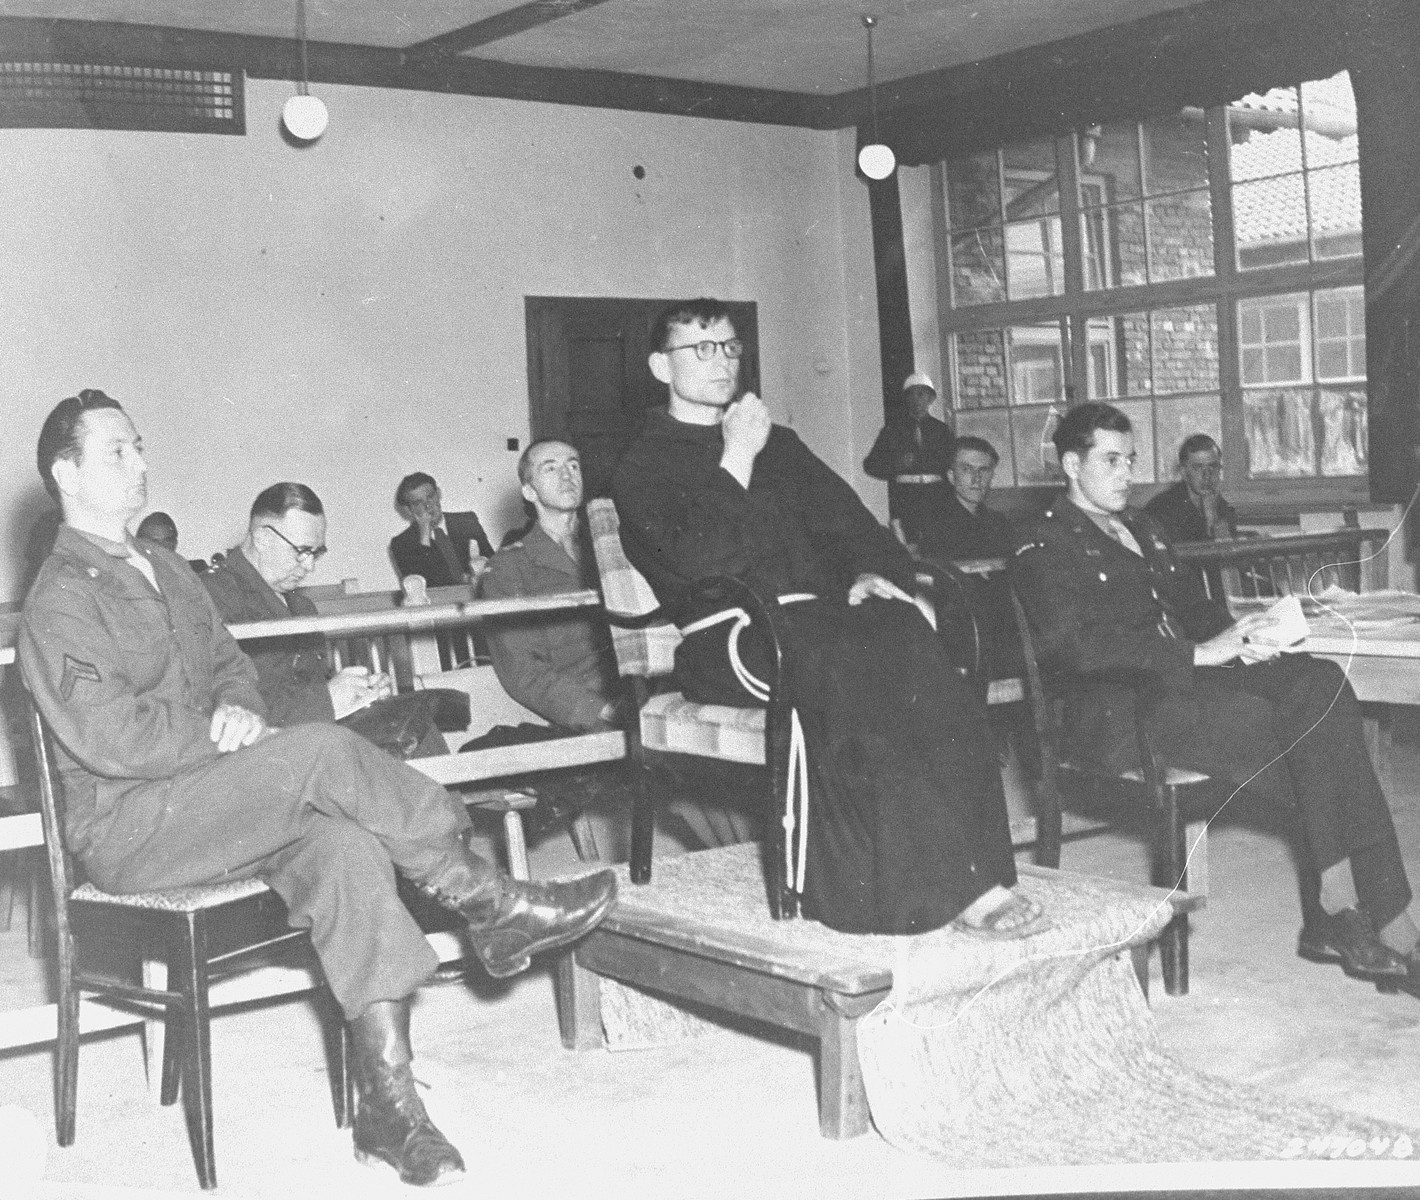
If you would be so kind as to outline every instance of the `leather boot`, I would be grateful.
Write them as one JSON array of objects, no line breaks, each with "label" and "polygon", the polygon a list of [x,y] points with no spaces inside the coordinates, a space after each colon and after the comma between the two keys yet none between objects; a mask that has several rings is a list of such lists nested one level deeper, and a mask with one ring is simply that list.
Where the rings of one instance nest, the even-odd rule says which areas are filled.
[{"label": "leather boot", "polygon": [[468,854],[453,856],[443,868],[416,884],[422,892],[461,915],[467,923],[470,943],[489,974],[500,979],[526,970],[533,954],[575,941],[597,925],[615,900],[616,884],[614,873],[604,870],[569,881],[527,882],[500,875],[490,880],[486,866]]},{"label": "leather boot", "polygon": [[355,1057],[356,1105],[353,1139],[356,1159],[367,1165],[387,1164],[397,1172],[402,1182],[417,1186],[435,1186],[456,1181],[464,1175],[465,1167],[460,1154],[433,1124],[417,1094],[410,1066],[412,1055],[409,1038],[410,999],[371,1003],[349,1026]]}]

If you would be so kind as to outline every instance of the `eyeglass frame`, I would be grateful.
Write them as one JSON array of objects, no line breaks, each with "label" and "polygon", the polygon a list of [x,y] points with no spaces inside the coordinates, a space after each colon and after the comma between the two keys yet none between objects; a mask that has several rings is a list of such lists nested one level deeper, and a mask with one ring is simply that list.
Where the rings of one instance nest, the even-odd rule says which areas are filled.
[{"label": "eyeglass frame", "polygon": [[312,565],[328,552],[329,547],[325,545],[314,547],[295,544],[275,527],[267,522],[260,527],[273,533],[290,547],[299,559],[309,559]]},{"label": "eyeglass frame", "polygon": [[[711,339],[704,339],[667,348],[661,352],[666,354],[685,349],[694,349],[699,361],[708,362],[713,360],[717,348],[727,360],[737,361],[742,358],[745,348],[743,339],[735,337],[718,341]],[[712,347],[707,351],[701,348]]]}]

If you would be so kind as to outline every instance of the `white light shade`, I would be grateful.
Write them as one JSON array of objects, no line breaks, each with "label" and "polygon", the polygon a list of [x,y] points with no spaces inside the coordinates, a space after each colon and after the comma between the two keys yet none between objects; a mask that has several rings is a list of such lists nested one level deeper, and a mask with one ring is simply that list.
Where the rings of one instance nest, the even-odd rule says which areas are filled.
[{"label": "white light shade", "polygon": [[896,164],[895,155],[890,147],[881,143],[872,143],[862,147],[858,156],[858,165],[863,174],[870,179],[879,181],[887,178],[894,171]]},{"label": "white light shade", "polygon": [[329,120],[326,106],[319,98],[309,95],[299,94],[289,98],[283,108],[282,117],[285,127],[293,137],[303,141],[315,141],[325,132]]}]

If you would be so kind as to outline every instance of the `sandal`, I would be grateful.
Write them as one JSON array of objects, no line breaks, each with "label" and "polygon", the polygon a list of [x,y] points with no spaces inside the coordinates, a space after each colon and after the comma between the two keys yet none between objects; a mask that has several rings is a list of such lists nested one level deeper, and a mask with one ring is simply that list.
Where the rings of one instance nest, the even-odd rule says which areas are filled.
[{"label": "sandal", "polygon": [[1039,902],[1013,891],[1009,900],[990,912],[978,923],[969,922],[960,915],[950,923],[953,928],[967,935],[996,940],[1018,939],[1034,935],[1053,927],[1053,922],[1046,916]]}]

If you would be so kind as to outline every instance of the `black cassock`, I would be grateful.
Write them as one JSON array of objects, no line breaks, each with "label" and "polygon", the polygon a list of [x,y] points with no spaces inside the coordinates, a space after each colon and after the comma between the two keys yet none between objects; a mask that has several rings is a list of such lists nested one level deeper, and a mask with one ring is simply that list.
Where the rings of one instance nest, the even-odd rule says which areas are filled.
[{"label": "black cassock", "polygon": [[[680,626],[711,614],[686,600],[693,581],[716,575],[733,575],[767,598],[809,592],[818,598],[782,607],[794,654],[792,702],[800,715],[808,748],[810,791],[804,913],[847,932],[913,933],[941,926],[993,885],[1011,886],[1016,877],[1000,777],[982,707],[950,663],[938,639],[916,608],[900,601],[871,600],[852,608],[845,599],[857,575],[877,572],[910,593],[915,588],[913,564],[899,544],[871,515],[848,485],[808,450],[791,430],[774,425],[746,490],[718,464],[724,447],[720,427],[684,424],[661,411],[651,413],[640,437],[626,450],[612,482],[625,550]],[[677,653],[676,680],[692,701],[741,705],[752,702],[729,666],[725,624],[688,635]],[[739,645],[749,671],[764,679],[765,651],[751,628]]]}]

